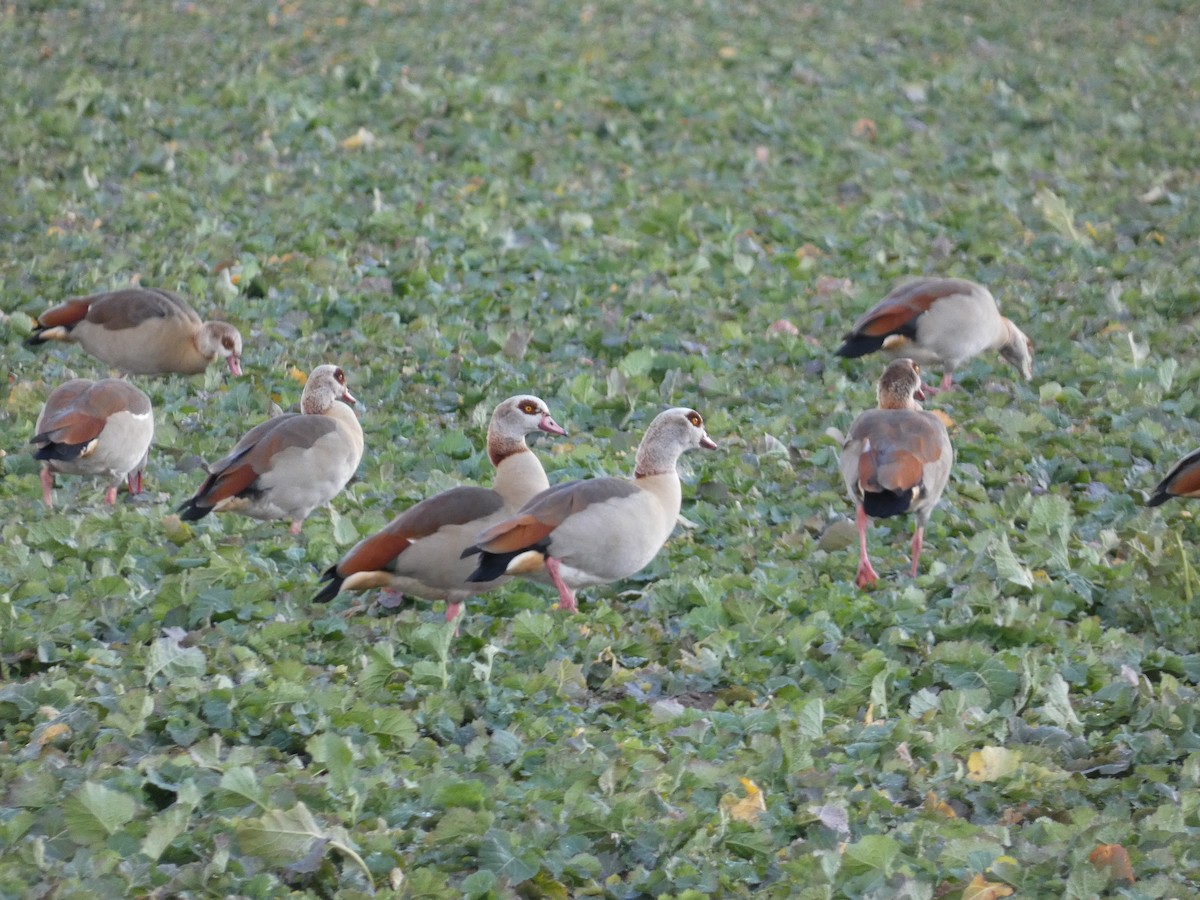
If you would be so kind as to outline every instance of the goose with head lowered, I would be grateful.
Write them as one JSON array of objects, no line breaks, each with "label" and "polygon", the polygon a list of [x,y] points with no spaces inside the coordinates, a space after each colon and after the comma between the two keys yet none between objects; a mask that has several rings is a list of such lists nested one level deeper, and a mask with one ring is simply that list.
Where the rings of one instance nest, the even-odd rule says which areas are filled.
[{"label": "goose with head lowered", "polygon": [[550,486],[541,463],[526,443],[526,435],[538,431],[554,435],[565,435],[542,399],[531,395],[517,395],[496,406],[487,433],[487,452],[495,471],[492,489],[475,486],[457,486],[417,503],[393,519],[386,527],[358,543],[321,577],[328,584],[313,598],[315,602],[329,602],[342,590],[359,591],[381,586],[392,592],[447,602],[446,621],[457,619],[465,599],[486,592],[508,579],[503,575],[486,582],[467,581],[476,566],[461,553],[482,530],[510,516],[525,502]]},{"label": "goose with head lowered", "polygon": [[1009,319],[1001,315],[994,298],[986,287],[964,279],[942,278],[919,278],[899,285],[857,321],[836,352],[841,357],[855,358],[880,350],[893,357],[909,358],[919,364],[942,366],[943,376],[940,388],[925,387],[929,393],[952,388],[955,369],[986,350],[996,350],[1028,380],[1032,378],[1033,346],[1028,337]]},{"label": "goose with head lowered", "polygon": [[106,504],[115,504],[118,483],[126,478],[131,494],[142,491],[142,477],[154,431],[151,402],[143,392],[122,379],[87,380],[73,379],[56,388],[48,398],[37,420],[31,442],[35,445],[34,458],[43,461],[41,480],[45,506],[53,507],[54,473],[63,473],[102,476],[110,481],[104,497]]},{"label": "goose with head lowered", "polygon": [[935,414],[923,410],[917,400],[923,395],[919,365],[904,357],[888,364],[877,386],[878,408],[860,414],[852,424],[841,454],[841,471],[848,493],[855,504],[860,553],[857,583],[860,588],[874,584],[879,578],[867,555],[866,531],[870,518],[884,518],[911,512],[917,518],[912,544],[912,576],[917,574],[924,529],[947,484],[955,455],[945,425]]},{"label": "goose with head lowered", "polygon": [[180,507],[181,519],[192,521],[203,518],[211,512],[235,512],[261,520],[292,519],[291,534],[299,534],[304,520],[314,509],[333,499],[349,481],[359,465],[364,447],[363,432],[351,405],[357,402],[348,389],[343,369],[334,365],[322,365],[313,370],[306,383],[301,400],[301,412],[278,415],[250,429],[229,454],[208,467],[209,475],[192,498]]},{"label": "goose with head lowered", "polygon": [[203,322],[192,308],[178,295],[164,290],[133,287],[71,299],[48,310],[38,318],[36,328],[26,342],[31,347],[55,340],[77,343],[91,356],[127,374],[152,375],[175,373],[188,375],[202,373],[214,359],[225,359],[232,375],[241,375],[242,336],[231,324],[222,321]]},{"label": "goose with head lowered", "polygon": [[680,455],[693,448],[715,449],[717,445],[707,434],[701,414],[692,409],[676,407],[659,414],[650,425],[638,448],[633,479],[610,477],[570,482],[552,487],[530,500],[514,515],[480,532],[463,557],[479,555],[478,564],[469,581],[490,582],[504,575],[521,575],[552,584],[558,591],[562,610],[576,611],[575,589],[589,585],[610,583],[629,576],[644,568],[657,554],[674,529],[681,507],[682,491],[677,466]]}]

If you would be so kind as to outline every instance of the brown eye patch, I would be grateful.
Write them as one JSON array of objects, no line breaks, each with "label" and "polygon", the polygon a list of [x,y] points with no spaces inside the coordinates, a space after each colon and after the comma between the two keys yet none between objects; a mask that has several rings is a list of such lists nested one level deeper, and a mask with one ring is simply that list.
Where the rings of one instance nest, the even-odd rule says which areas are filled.
[{"label": "brown eye patch", "polygon": [[533,402],[526,401],[521,406],[521,410],[526,414],[534,414],[539,411],[537,407]]},{"label": "brown eye patch", "polygon": [[345,385],[346,381],[344,373],[342,369],[338,368],[335,372],[334,376],[336,381],[340,384]]},{"label": "brown eye patch", "polygon": [[234,345],[233,344],[233,340],[229,337],[225,337],[222,341],[222,346],[227,350],[232,350]]},{"label": "brown eye patch", "polygon": [[703,423],[702,417],[697,412],[692,412],[688,415],[688,419],[691,424],[696,427],[702,427]]}]

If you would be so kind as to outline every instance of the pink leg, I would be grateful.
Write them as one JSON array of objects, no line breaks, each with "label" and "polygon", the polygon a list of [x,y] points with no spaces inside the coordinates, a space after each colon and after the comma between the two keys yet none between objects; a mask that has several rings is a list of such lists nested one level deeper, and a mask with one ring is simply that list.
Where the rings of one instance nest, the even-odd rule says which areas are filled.
[{"label": "pink leg", "polygon": [[53,497],[52,493],[54,485],[54,477],[48,466],[43,466],[40,475],[40,479],[43,490],[43,497],[44,503],[47,508],[53,508]]},{"label": "pink leg", "polygon": [[925,394],[932,395],[951,390],[954,388],[952,377],[952,373],[947,371],[944,374],[939,386],[935,387],[929,384],[922,382],[922,389]]},{"label": "pink leg", "polygon": [[294,519],[289,530],[291,535],[299,535],[301,532],[303,521],[302,519]]},{"label": "pink leg", "polygon": [[559,561],[549,556],[545,556],[545,567],[560,596],[559,608],[566,611],[577,612],[577,605],[574,593],[565,583],[561,577]]},{"label": "pink leg", "polygon": [[143,491],[142,471],[140,469],[128,474],[128,487],[131,494],[138,494]]},{"label": "pink leg", "polygon": [[912,558],[912,566],[911,575],[915,578],[918,573],[919,556],[923,545],[923,526],[917,525],[913,537],[911,546]]},{"label": "pink leg", "polygon": [[857,508],[857,524],[860,547],[860,561],[857,574],[857,585],[862,589],[877,583],[878,575],[871,565],[867,553],[866,530],[870,520],[861,502]]},{"label": "pink leg", "polygon": [[445,615],[446,622],[453,622],[461,616],[463,609],[463,603],[460,601],[451,601],[447,603]]},{"label": "pink leg", "polygon": [[108,505],[116,505],[117,489],[116,485],[111,485],[106,491],[104,495],[104,502]]}]

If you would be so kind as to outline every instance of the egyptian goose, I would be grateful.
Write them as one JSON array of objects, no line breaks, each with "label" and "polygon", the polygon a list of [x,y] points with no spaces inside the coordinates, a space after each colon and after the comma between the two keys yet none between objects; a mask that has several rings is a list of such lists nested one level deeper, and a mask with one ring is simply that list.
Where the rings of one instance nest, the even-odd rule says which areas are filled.
[{"label": "egyptian goose", "polygon": [[348,389],[343,369],[334,365],[320,365],[309,376],[301,398],[301,413],[279,415],[251,428],[228,455],[208,467],[209,475],[194,496],[179,508],[182,520],[198,520],[212,512],[235,512],[261,520],[292,518],[291,534],[299,534],[304,520],[312,511],[338,494],[356,471],[364,449],[363,432],[351,405],[357,402]]},{"label": "egyptian goose", "polygon": [[126,477],[131,494],[142,490],[142,475],[154,431],[151,401],[141,390],[120,379],[91,380],[73,379],[56,388],[49,396],[37,420],[31,442],[35,445],[34,457],[44,462],[40,476],[46,508],[53,507],[54,472],[103,476],[111,482],[103,498],[107,504],[115,504],[118,483]]},{"label": "egyptian goose", "polygon": [[37,328],[25,343],[34,346],[53,340],[79,343],[89,355],[128,374],[153,375],[169,373],[193,374],[202,373],[217,356],[225,359],[232,375],[241,375],[242,337],[235,327],[225,322],[216,321],[204,323],[190,306],[179,296],[164,290],[133,287],[69,300],[48,310],[39,317]]},{"label": "egyptian goose", "polygon": [[632,575],[647,565],[656,555],[674,529],[681,507],[681,484],[676,465],[681,454],[693,448],[716,449],[716,443],[707,435],[701,414],[689,408],[672,408],[656,416],[638,447],[633,480],[611,477],[564,483],[548,489],[530,500],[513,516],[486,529],[476,536],[475,544],[464,551],[464,557],[479,554],[480,560],[469,581],[489,583],[505,574],[522,575],[553,584],[558,589],[561,610],[576,611],[575,588],[612,582]]},{"label": "egyptian goose", "polygon": [[1179,460],[1155,488],[1147,503],[1148,507],[1156,507],[1175,497],[1191,498],[1200,496],[1200,448]]},{"label": "egyptian goose", "polygon": [[841,471],[850,497],[856,503],[860,553],[857,583],[860,588],[874,584],[879,577],[869,561],[866,546],[866,532],[869,518],[884,518],[912,511],[917,520],[912,543],[912,576],[917,574],[924,527],[947,485],[954,454],[945,425],[937,416],[922,409],[916,398],[923,397],[919,365],[904,357],[888,364],[877,388],[878,408],[861,413],[853,422],[841,454]]},{"label": "egyptian goose", "polygon": [[899,285],[857,321],[836,352],[841,357],[856,358],[881,349],[890,356],[909,358],[920,364],[942,366],[943,376],[940,388],[924,387],[930,393],[952,388],[954,370],[985,350],[996,350],[1028,380],[1032,377],[1033,346],[1025,334],[1010,320],[1000,315],[996,302],[987,287],[964,279],[920,278]]},{"label": "egyptian goose", "polygon": [[526,434],[536,431],[562,436],[566,433],[553,419],[545,402],[535,396],[521,395],[507,399],[495,408],[487,434],[487,453],[496,471],[492,489],[462,485],[421,501],[392,520],[385,528],[361,541],[323,575],[326,585],[314,598],[315,602],[329,602],[341,591],[384,587],[396,593],[408,593],[432,600],[447,600],[446,621],[456,620],[466,599],[491,589],[507,578],[500,578],[484,583],[466,581],[476,566],[460,554],[482,530],[510,516],[526,501],[548,488],[548,481],[539,459],[526,444]]}]

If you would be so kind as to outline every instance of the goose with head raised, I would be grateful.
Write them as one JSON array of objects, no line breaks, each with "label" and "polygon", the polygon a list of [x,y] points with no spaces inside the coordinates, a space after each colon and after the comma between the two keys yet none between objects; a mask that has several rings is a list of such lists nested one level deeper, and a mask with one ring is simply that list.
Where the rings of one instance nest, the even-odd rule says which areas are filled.
[{"label": "goose with head raised", "polygon": [[322,365],[313,370],[306,383],[301,400],[301,412],[278,415],[250,429],[229,454],[208,467],[209,474],[194,496],[179,508],[182,520],[197,520],[213,512],[235,512],[260,520],[292,519],[291,534],[298,534],[307,515],[336,496],[353,476],[361,459],[364,445],[362,429],[350,404],[357,402],[348,389],[343,369],[334,365]]},{"label": "goose with head raised", "polygon": [[707,434],[701,414],[692,409],[676,407],[659,414],[650,425],[638,448],[633,479],[607,477],[565,483],[552,487],[530,500],[514,515],[482,531],[463,556],[479,555],[478,565],[469,580],[488,583],[504,575],[521,575],[552,584],[558,590],[561,609],[576,611],[575,590],[583,586],[608,583],[630,576],[645,567],[657,554],[674,529],[681,507],[682,491],[677,466],[680,455],[693,448],[715,449],[717,445]]},{"label": "goose with head raised", "polygon": [[879,577],[869,561],[866,544],[866,531],[870,518],[882,518],[912,512],[917,520],[912,543],[912,576],[917,574],[924,529],[947,484],[955,455],[945,425],[935,414],[923,410],[917,400],[923,395],[919,366],[906,357],[889,363],[877,385],[878,408],[861,413],[853,422],[842,449],[840,469],[849,495],[855,504],[860,553],[857,583],[862,588],[874,584]]},{"label": "goose with head raised", "polygon": [[381,587],[394,592],[447,602],[446,619],[453,622],[467,598],[486,592],[507,579],[504,575],[483,583],[467,581],[475,567],[473,561],[462,558],[462,552],[482,530],[512,514],[525,502],[550,486],[541,463],[526,443],[526,435],[538,431],[560,436],[566,433],[554,420],[545,402],[534,395],[517,395],[502,402],[494,410],[487,434],[487,452],[495,471],[492,488],[460,485],[421,501],[394,518],[386,527],[361,541],[321,577],[327,583],[313,600],[327,603],[343,590],[358,591]]}]

